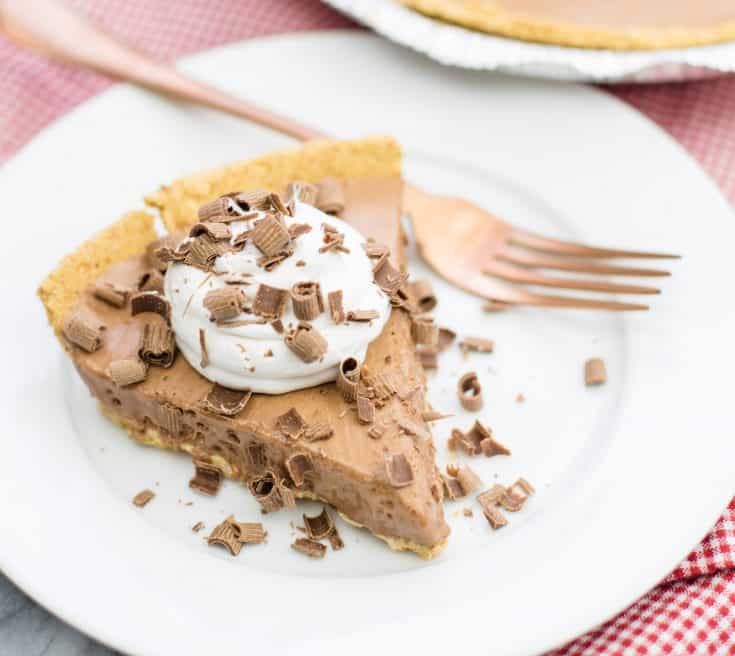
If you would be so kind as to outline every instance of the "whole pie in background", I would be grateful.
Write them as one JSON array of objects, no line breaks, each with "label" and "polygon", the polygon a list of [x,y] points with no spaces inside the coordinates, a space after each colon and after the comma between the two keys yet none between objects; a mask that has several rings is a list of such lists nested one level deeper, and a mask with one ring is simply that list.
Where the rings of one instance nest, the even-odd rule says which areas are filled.
[{"label": "whole pie in background", "polygon": [[651,50],[706,45],[735,39],[735,2],[731,0],[400,0],[403,4],[426,15],[477,30],[523,40],[586,48],[629,50]]}]

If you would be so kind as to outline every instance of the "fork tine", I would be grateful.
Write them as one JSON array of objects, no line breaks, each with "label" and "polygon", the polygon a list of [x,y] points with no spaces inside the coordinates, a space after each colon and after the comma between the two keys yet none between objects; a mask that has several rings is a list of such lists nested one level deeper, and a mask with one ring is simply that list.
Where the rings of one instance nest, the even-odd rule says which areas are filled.
[{"label": "fork tine", "polygon": [[660,290],[652,287],[614,283],[605,281],[576,278],[565,278],[550,276],[504,262],[491,260],[483,269],[483,273],[513,282],[559,288],[612,293],[643,294],[659,294]]},{"label": "fork tine", "polygon": [[589,246],[573,242],[562,241],[548,238],[528,231],[512,228],[510,238],[510,243],[545,252],[566,255],[573,255],[600,258],[679,259],[681,255],[639,251],[631,251],[601,248]]},{"label": "fork tine", "polygon": [[500,281],[486,276],[478,272],[474,275],[467,271],[468,275],[457,278],[452,277],[451,281],[466,290],[490,301],[498,308],[504,305],[524,305],[544,307],[554,307],[574,309],[586,309],[620,311],[640,311],[649,309],[647,305],[633,303],[540,294],[500,282]]},{"label": "fork tine", "polygon": [[524,248],[520,248],[504,245],[494,253],[495,257],[512,263],[530,267],[569,271],[599,275],[608,275],[654,277],[671,276],[670,272],[658,269],[640,268],[621,266],[574,258],[567,256],[558,256],[529,251]]}]

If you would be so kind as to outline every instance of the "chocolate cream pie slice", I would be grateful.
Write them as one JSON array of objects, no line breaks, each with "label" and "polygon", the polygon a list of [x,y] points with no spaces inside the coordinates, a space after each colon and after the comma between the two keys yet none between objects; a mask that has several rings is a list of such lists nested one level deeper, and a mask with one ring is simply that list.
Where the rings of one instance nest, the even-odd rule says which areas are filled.
[{"label": "chocolate cream pie slice", "polygon": [[160,239],[147,212],[130,213],[80,247],[43,282],[39,291],[53,329],[104,413],[141,444],[187,452],[198,469],[214,479],[218,473],[246,484],[266,513],[294,505],[294,498],[318,499],[330,504],[349,522],[368,529],[395,550],[408,550],[429,559],[443,548],[449,532],[442,509],[442,480],[434,461],[435,450],[425,417],[424,376],[411,334],[413,304],[402,266],[400,149],[392,139],[374,138],[356,141],[320,142],[180,179],[145,200],[159,212],[169,234]]},{"label": "chocolate cream pie slice", "polygon": [[735,3],[729,0],[456,0],[400,0],[403,4],[429,16],[477,30],[524,40],[578,47],[629,50],[651,50],[705,45],[735,39]]}]

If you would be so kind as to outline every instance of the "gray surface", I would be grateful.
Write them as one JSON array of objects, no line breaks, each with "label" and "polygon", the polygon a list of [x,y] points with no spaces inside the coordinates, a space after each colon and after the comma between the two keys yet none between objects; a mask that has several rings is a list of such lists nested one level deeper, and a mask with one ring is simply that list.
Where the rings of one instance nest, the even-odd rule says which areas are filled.
[{"label": "gray surface", "polygon": [[118,652],[113,652],[75,630],[43,609],[0,573],[0,656],[115,656]]}]

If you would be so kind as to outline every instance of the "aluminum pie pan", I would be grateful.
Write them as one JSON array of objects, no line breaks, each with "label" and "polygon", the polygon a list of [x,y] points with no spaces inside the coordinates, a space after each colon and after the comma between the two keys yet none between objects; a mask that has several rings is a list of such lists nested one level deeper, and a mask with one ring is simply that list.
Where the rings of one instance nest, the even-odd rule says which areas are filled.
[{"label": "aluminum pie pan", "polygon": [[427,17],[401,5],[395,0],[323,0],[327,4],[390,40],[419,52],[443,64],[474,70],[487,70],[508,74],[567,81],[622,83],[639,82],[643,83],[679,81],[711,78],[735,71],[735,41],[714,45],[656,51],[619,51],[584,49],[526,42],[471,30]]}]

